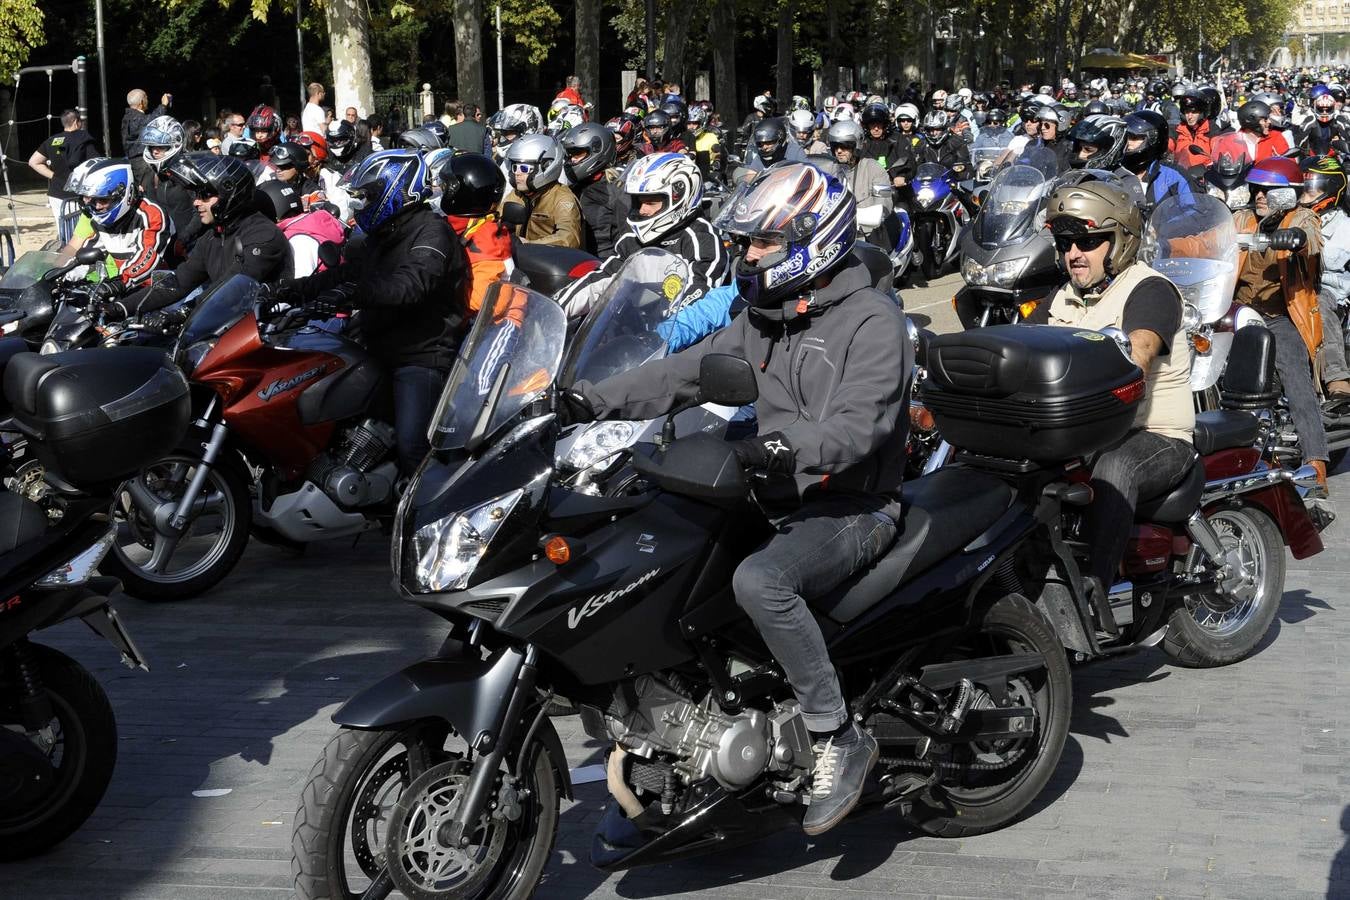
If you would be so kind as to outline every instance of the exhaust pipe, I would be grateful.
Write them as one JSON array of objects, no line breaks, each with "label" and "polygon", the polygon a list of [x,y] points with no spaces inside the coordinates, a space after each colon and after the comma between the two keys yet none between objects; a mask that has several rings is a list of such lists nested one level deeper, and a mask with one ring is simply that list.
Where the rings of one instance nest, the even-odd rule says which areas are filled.
[{"label": "exhaust pipe", "polygon": [[1226,478],[1208,482],[1201,496],[1201,505],[1207,505],[1214,501],[1255,491],[1283,481],[1290,481],[1303,494],[1317,484],[1317,471],[1309,465],[1304,465],[1295,471],[1284,469],[1266,469],[1243,475]]}]

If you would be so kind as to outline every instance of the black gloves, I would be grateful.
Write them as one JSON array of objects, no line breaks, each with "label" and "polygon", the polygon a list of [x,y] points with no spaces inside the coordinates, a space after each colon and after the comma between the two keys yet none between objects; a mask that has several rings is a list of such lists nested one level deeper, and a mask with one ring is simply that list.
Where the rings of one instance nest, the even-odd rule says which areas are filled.
[{"label": "black gloves", "polygon": [[140,316],[140,323],[145,329],[165,332],[169,332],[177,329],[185,323],[190,313],[188,309],[181,307],[174,309],[169,309],[156,311]]},{"label": "black gloves", "polygon": [[558,392],[555,410],[558,422],[563,427],[596,421],[597,416],[596,412],[590,401],[581,393],[573,389]]},{"label": "black gloves", "polygon": [[740,464],[747,470],[760,470],[773,474],[792,474],[795,470],[795,452],[780,432],[772,432],[765,435],[761,435],[736,441],[731,445]]},{"label": "black gloves", "polygon": [[1271,233],[1270,240],[1270,247],[1275,250],[1284,251],[1296,251],[1302,249],[1307,241],[1304,230],[1296,228],[1280,228]]},{"label": "black gloves", "polygon": [[274,318],[287,308],[300,304],[299,292],[289,283],[282,281],[261,284],[257,296],[260,320],[266,321]]}]

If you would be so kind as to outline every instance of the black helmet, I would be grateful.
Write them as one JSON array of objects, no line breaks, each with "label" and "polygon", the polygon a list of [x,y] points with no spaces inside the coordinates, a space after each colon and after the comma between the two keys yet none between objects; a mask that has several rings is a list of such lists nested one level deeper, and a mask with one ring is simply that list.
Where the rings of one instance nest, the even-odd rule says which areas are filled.
[{"label": "black helmet", "polygon": [[501,168],[485,155],[474,153],[454,153],[441,167],[435,176],[442,189],[440,204],[443,213],[469,218],[486,216],[495,209],[506,189],[506,180]]},{"label": "black helmet", "polygon": [[1005,127],[1008,119],[1008,114],[1006,110],[1000,107],[996,107],[989,110],[987,116],[987,124],[998,127]]},{"label": "black helmet", "polygon": [[1222,107],[1222,100],[1218,91],[1215,87],[1206,85],[1199,88],[1196,93],[1206,102],[1206,118],[1213,120],[1218,115]]},{"label": "black helmet", "polygon": [[426,122],[421,126],[431,132],[439,142],[440,146],[445,146],[448,138],[448,129],[442,122],[437,119]]},{"label": "black helmet", "polygon": [[873,103],[866,106],[860,115],[860,122],[865,130],[874,124],[880,124],[889,129],[891,122],[890,110],[883,103]]},{"label": "black helmet", "polygon": [[259,146],[255,141],[245,138],[238,138],[231,142],[226,155],[245,160],[256,160],[261,158],[261,152]]},{"label": "black helmet", "polygon": [[678,136],[684,133],[688,124],[688,109],[683,101],[674,99],[663,101],[659,106],[659,110],[669,116],[672,136]]},{"label": "black helmet", "polygon": [[288,183],[277,180],[270,180],[256,187],[255,198],[258,210],[275,222],[280,222],[300,214],[303,210],[300,191]]},{"label": "black helmet", "polygon": [[1083,114],[1085,118],[1098,115],[1109,116],[1111,112],[1107,104],[1101,100],[1093,100],[1084,107]]},{"label": "black helmet", "polygon": [[304,146],[286,141],[274,147],[269,157],[269,161],[273,167],[279,169],[288,168],[307,169],[309,165],[308,152]]},{"label": "black helmet", "polygon": [[1189,89],[1176,98],[1182,113],[1191,112],[1198,112],[1207,118],[1209,113],[1209,101],[1201,95],[1198,89]]},{"label": "black helmet", "polygon": [[[606,126],[591,122],[570,128],[561,135],[560,142],[566,155],[564,170],[572,184],[583,184],[613,165],[617,158],[617,146],[613,132]],[[578,162],[571,162],[572,154],[586,151],[587,156]]]},{"label": "black helmet", "polygon": [[1146,90],[1146,95],[1157,98],[1161,98],[1167,94],[1167,86],[1165,82],[1158,79],[1154,79],[1148,83]]},{"label": "black helmet", "polygon": [[[1069,135],[1073,148],[1070,164],[1072,168],[1113,169],[1119,165],[1126,135],[1126,122],[1118,117],[1102,115],[1091,115],[1086,117],[1073,128]],[[1079,151],[1084,143],[1096,148],[1095,153],[1085,159],[1080,158]]]},{"label": "black helmet", "polygon": [[[1163,156],[1167,150],[1168,123],[1161,114],[1148,110],[1129,114],[1124,120],[1126,128],[1126,146],[1121,158],[1123,166],[1133,172],[1141,172]],[[1129,137],[1143,137],[1144,141],[1142,146],[1132,151],[1128,147]]]},{"label": "black helmet", "polygon": [[401,147],[419,151],[427,151],[439,149],[443,146],[442,139],[427,125],[405,130],[400,134],[399,139]]},{"label": "black helmet", "polygon": [[672,137],[672,120],[668,113],[658,109],[647,114],[643,121],[643,126],[649,141],[652,145],[659,149],[665,145]]},{"label": "black helmet", "polygon": [[1271,115],[1271,108],[1267,103],[1257,100],[1252,100],[1240,106],[1237,113],[1239,126],[1241,129],[1255,132],[1260,130],[1259,123],[1261,119],[1269,119]]},{"label": "black helmet", "polygon": [[219,199],[212,212],[217,223],[223,224],[238,218],[253,209],[254,179],[253,174],[243,160],[228,156],[220,156],[207,151],[177,155],[165,170],[168,176],[194,195],[215,196]]},{"label": "black helmet", "polygon": [[781,119],[771,118],[762,121],[755,127],[752,133],[751,142],[764,165],[768,166],[780,161],[785,157],[788,136],[786,128]]},{"label": "black helmet", "polygon": [[340,161],[346,158],[354,146],[355,133],[354,126],[343,118],[333,122],[328,126],[326,138],[327,149],[330,155]]}]

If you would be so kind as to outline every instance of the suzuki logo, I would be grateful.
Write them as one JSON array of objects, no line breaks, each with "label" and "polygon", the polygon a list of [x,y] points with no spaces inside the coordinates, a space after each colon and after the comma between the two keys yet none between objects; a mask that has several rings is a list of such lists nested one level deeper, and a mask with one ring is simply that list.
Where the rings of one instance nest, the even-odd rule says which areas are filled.
[{"label": "suzuki logo", "polygon": [[320,365],[291,378],[274,380],[256,395],[264,402],[268,402],[276,396],[293,389],[321,374],[325,367]]},{"label": "suzuki logo", "polygon": [[638,551],[644,553],[654,553],[656,548],[655,537],[653,534],[641,533],[636,544]]},{"label": "suzuki logo", "polygon": [[592,616],[608,605],[624,597],[659,574],[660,567],[651,570],[633,582],[624,587],[588,598],[584,603],[568,612],[568,629],[576,629],[583,619]]}]

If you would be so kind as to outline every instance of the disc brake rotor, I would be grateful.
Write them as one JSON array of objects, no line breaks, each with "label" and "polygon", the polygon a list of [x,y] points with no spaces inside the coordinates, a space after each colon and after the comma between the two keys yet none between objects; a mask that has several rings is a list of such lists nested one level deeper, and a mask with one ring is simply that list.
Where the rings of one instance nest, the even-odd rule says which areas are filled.
[{"label": "disc brake rotor", "polygon": [[404,791],[390,821],[385,853],[389,873],[396,886],[413,900],[449,900],[470,895],[482,885],[501,858],[507,835],[506,823],[485,816],[469,836],[467,847],[452,846],[446,842],[448,827],[458,810],[470,777],[464,760],[453,760],[429,768]]},{"label": "disc brake rotor", "polygon": [[366,779],[353,805],[351,833],[352,852],[365,876],[373,880],[384,866],[384,852],[390,818],[399,797],[408,784],[407,752],[389,758]]}]

